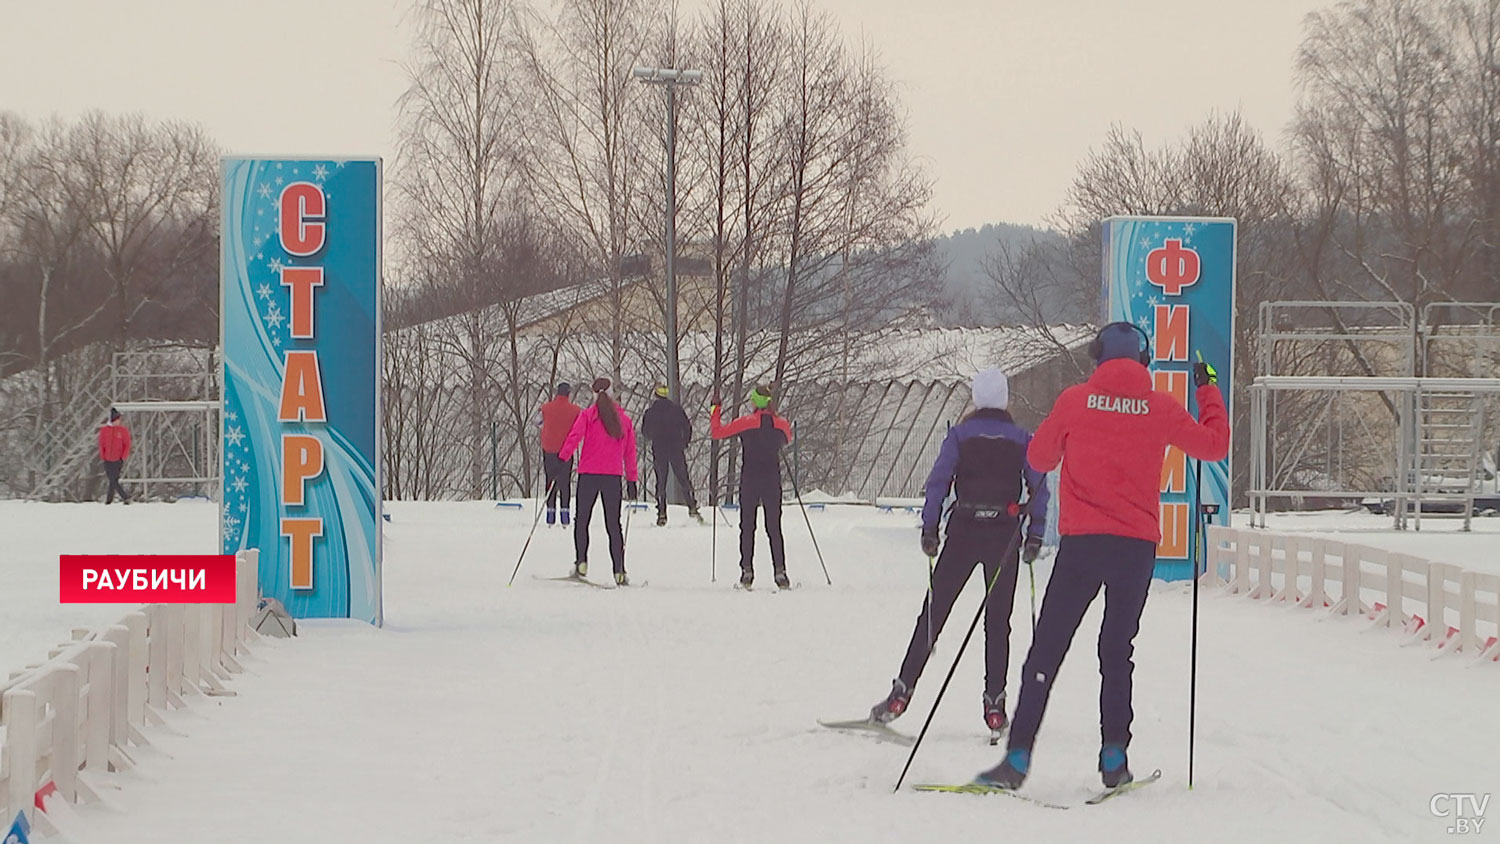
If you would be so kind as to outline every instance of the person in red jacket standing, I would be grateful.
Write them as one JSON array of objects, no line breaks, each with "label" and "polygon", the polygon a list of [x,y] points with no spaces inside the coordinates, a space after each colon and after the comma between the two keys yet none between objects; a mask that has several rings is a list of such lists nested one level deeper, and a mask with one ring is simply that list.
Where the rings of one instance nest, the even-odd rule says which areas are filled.
[{"label": "person in red jacket standing", "polygon": [[621,522],[622,502],[622,474],[625,481],[624,495],[634,502],[639,496],[636,433],[631,419],[609,394],[611,383],[609,378],[597,378],[592,385],[596,401],[579,414],[567,435],[559,455],[563,461],[571,461],[575,452],[580,452],[575,532],[575,564],[572,577],[586,578],[590,523],[595,502],[602,499],[615,581],[618,586],[629,586],[624,559],[625,547]]},{"label": "person in red jacket standing", "polygon": [[1104,327],[1089,348],[1097,368],[1087,382],[1064,390],[1034,436],[1026,453],[1032,469],[1047,473],[1061,464],[1059,531],[1061,539],[1032,644],[1022,671],[1022,686],[1003,762],[978,776],[975,782],[1007,789],[1020,788],[1028,772],[1032,748],[1055,677],[1082,617],[1102,587],[1105,591],[1105,612],[1099,637],[1101,737],[1100,770],[1106,788],[1131,782],[1126,752],[1131,738],[1133,644],[1151,580],[1159,537],[1159,490],[1166,447],[1172,444],[1198,460],[1220,461],[1229,453],[1229,421],[1212,366],[1200,362],[1193,368],[1201,420],[1195,420],[1174,396],[1153,388],[1149,337],[1132,323],[1112,323]]},{"label": "person in red jacket standing", "polygon": [[124,424],[120,413],[112,408],[107,422],[101,425],[98,431],[98,445],[99,453],[108,481],[108,489],[105,504],[111,504],[117,491],[124,505],[130,504],[130,497],[119,482],[124,461],[128,458],[131,445],[131,435],[129,430]]},{"label": "person in red jacket standing", "polygon": [[790,424],[770,407],[774,397],[771,387],[762,385],[751,390],[750,400],[755,410],[726,424],[722,422],[720,406],[717,395],[713,400],[709,420],[712,439],[740,438],[742,449],[739,494],[741,511],[740,534],[740,586],[750,588],[754,581],[753,561],[757,515],[757,507],[764,512],[765,527],[772,557],[774,581],[779,589],[790,589],[781,523],[782,509],[782,481],[779,460],[781,449],[792,442],[793,434]]},{"label": "person in red jacket standing", "polygon": [[555,524],[558,518],[557,503],[561,499],[561,525],[568,525],[570,520],[569,505],[571,494],[572,461],[560,459],[559,453],[581,409],[570,400],[571,386],[566,381],[557,384],[555,397],[542,405],[538,413],[546,492],[546,521],[549,526]]}]

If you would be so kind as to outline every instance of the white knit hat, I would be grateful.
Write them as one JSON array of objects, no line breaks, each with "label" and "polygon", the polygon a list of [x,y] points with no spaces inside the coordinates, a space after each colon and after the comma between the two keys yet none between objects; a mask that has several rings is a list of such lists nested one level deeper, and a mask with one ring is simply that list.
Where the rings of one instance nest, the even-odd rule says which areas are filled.
[{"label": "white knit hat", "polygon": [[972,399],[976,409],[1007,409],[1009,398],[1008,379],[1004,372],[996,367],[975,373],[972,382]]}]

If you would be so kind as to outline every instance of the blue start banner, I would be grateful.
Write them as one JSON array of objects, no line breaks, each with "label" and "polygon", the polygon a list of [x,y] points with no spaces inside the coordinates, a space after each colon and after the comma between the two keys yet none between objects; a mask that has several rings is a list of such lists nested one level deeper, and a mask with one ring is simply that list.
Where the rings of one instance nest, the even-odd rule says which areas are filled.
[{"label": "blue start banner", "polygon": [[381,624],[381,509],[378,444],[381,232],[381,162],[377,159],[348,160],[227,158],[223,162],[221,292],[223,379],[221,444],[223,488],[220,530],[222,552],[260,548],[260,589],[283,603],[295,617],[353,618]]},{"label": "blue start banner", "polygon": [[[1232,414],[1236,222],[1223,218],[1110,217],[1103,222],[1103,321],[1131,322],[1145,331],[1151,342],[1155,388],[1175,395],[1196,417],[1199,411],[1193,398],[1191,369],[1199,354],[1218,371],[1218,385]],[[1175,581],[1192,577],[1193,502],[1197,493],[1195,465],[1176,447],[1168,448],[1161,481],[1161,539],[1155,576]],[[1217,523],[1228,524],[1231,467],[1229,459],[1202,465],[1202,503],[1218,505]]]}]

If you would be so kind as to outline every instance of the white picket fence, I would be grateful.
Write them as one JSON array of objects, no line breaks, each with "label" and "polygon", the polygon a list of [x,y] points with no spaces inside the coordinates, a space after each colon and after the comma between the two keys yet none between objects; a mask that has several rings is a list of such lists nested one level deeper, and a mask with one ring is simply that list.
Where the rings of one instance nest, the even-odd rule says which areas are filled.
[{"label": "white picket fence", "polygon": [[1500,577],[1389,550],[1322,538],[1213,526],[1208,529],[1209,555],[1205,583],[1272,604],[1324,610],[1340,616],[1366,616],[1380,626],[1402,630],[1409,644],[1423,643],[1436,647],[1435,657],[1458,653],[1489,663],[1500,659]]},{"label": "white picket fence", "polygon": [[149,745],[144,729],[166,724],[164,713],[189,706],[194,697],[230,694],[223,683],[244,670],[239,661],[247,652],[246,642],[259,637],[249,628],[258,605],[258,552],[252,549],[236,556],[236,604],[149,604],[126,614],[118,623],[93,630],[75,629],[72,640],[53,650],[47,661],[12,674],[0,687],[0,805],[1,829],[20,811],[26,812],[37,830],[53,832],[46,818],[33,810],[39,792],[55,794],[71,804],[98,800],[103,776],[135,767],[131,749]]}]

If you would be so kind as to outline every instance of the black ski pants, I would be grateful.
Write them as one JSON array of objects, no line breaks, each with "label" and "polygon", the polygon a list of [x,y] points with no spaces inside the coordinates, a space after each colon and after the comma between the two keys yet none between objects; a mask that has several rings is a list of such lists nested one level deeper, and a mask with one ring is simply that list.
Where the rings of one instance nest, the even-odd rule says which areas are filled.
[{"label": "black ski pants", "polygon": [[115,461],[102,461],[108,484],[106,504],[112,503],[117,492],[122,501],[128,502],[129,496],[119,481],[122,472],[123,460]]},{"label": "black ski pants", "polygon": [[1018,524],[1015,520],[974,521],[955,516],[949,520],[946,540],[932,574],[930,595],[923,603],[898,677],[910,688],[914,688],[959,594],[970,579],[976,565],[981,565],[983,573],[981,588],[990,586],[984,608],[985,656],[985,694],[996,699],[1004,694],[1008,667],[1010,624],[1019,563],[1019,541],[1015,538]]},{"label": "black ski pants", "polygon": [[764,511],[765,528],[768,538],[774,571],[781,572],[785,570],[785,553],[782,526],[782,498],[781,479],[778,472],[746,472],[741,475],[739,493],[741,511],[740,534],[740,568],[752,572],[757,522],[757,507]]},{"label": "black ski pants", "polygon": [[562,502],[563,509],[567,510],[571,496],[571,485],[573,460],[562,461],[558,454],[543,451],[544,476],[548,489],[545,503],[548,510],[554,510],[558,501]]},{"label": "black ski pants", "polygon": [[669,472],[675,472],[684,492],[687,504],[691,510],[697,508],[693,486],[688,474],[684,448],[676,446],[659,446],[653,443],[652,451],[654,468],[656,479],[656,497],[658,514],[665,514],[669,500],[668,491]]},{"label": "black ski pants", "polygon": [[576,506],[574,514],[576,561],[586,562],[588,558],[589,530],[595,502],[602,499],[605,525],[609,540],[610,553],[615,573],[625,572],[624,551],[624,539],[621,521],[622,499],[622,476],[580,473],[578,477]]},{"label": "black ski pants", "polygon": [[1100,711],[1102,743],[1128,746],[1131,738],[1132,706],[1133,640],[1136,636],[1155,565],[1156,544],[1147,540],[1109,535],[1075,535],[1062,537],[1037,624],[1035,638],[1024,664],[1020,693],[1009,740],[1009,748],[1032,748],[1056,675],[1085,612],[1102,587],[1105,593],[1105,611],[1097,645],[1101,677]]}]

